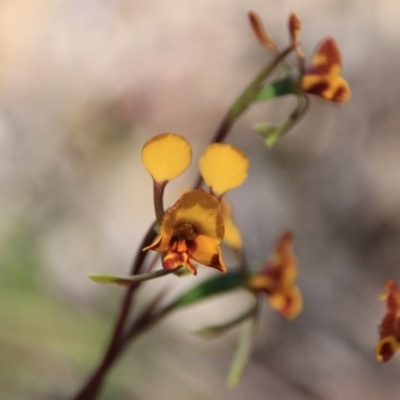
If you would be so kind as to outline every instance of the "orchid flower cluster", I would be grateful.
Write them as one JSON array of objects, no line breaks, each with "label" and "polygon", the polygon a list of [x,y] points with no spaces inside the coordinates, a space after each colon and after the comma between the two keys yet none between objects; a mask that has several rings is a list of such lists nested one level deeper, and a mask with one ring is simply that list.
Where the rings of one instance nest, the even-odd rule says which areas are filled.
[{"label": "orchid flower cluster", "polygon": [[[141,154],[143,164],[152,178],[155,215],[155,221],[144,236],[135,258],[129,275],[123,276],[107,275],[90,275],[91,279],[98,283],[113,284],[126,287],[122,303],[109,344],[101,361],[93,374],[74,398],[79,400],[96,398],[105,377],[120,353],[139,335],[176,310],[236,289],[246,290],[254,300],[250,308],[230,321],[217,326],[207,327],[199,333],[222,333],[247,322],[241,341],[245,346],[239,345],[228,375],[228,383],[232,386],[238,384],[249,357],[253,334],[264,297],[272,309],[288,321],[298,316],[303,308],[301,291],[297,285],[298,263],[292,250],[293,234],[288,231],[282,233],[265,264],[255,270],[250,268],[245,254],[241,232],[232,217],[232,207],[225,198],[226,193],[242,185],[247,178],[249,167],[249,161],[245,154],[233,145],[223,143],[234,123],[253,104],[288,95],[297,97],[296,107],[280,125],[257,124],[254,129],[264,137],[267,147],[271,148],[308,110],[310,94],[329,102],[342,103],[350,98],[350,88],[345,79],[340,75],[342,66],[340,51],[334,39],[328,38],[323,40],[307,65],[298,40],[301,28],[300,21],[294,13],[289,16],[288,23],[290,41],[287,48],[280,50],[268,35],[258,15],[251,11],[249,15],[250,24],[258,41],[272,54],[272,58],[231,106],[199,160],[199,176],[193,188],[183,193],[172,206],[164,210],[164,192],[166,185],[187,170],[192,160],[192,149],[190,143],[182,136],[172,132],[159,134],[149,139],[143,146]],[[133,321],[129,318],[138,289],[148,280],[161,278],[169,274],[184,278],[189,275],[195,284],[191,288],[166,305],[162,305],[165,292],[158,293]],[[377,349],[377,357],[386,361],[400,345],[400,296],[397,286],[392,282],[387,285],[388,297],[388,313],[381,327],[382,339]],[[237,266],[227,268],[221,248],[222,240],[232,249],[237,261]],[[198,281],[197,270],[204,267],[214,269],[216,274],[204,281]],[[270,76],[279,66],[284,76],[270,81]],[[291,53],[295,54],[297,64],[295,68],[289,65],[287,58]],[[149,254],[159,255],[152,262],[148,260]],[[154,269],[155,265],[160,261],[161,269]]]}]

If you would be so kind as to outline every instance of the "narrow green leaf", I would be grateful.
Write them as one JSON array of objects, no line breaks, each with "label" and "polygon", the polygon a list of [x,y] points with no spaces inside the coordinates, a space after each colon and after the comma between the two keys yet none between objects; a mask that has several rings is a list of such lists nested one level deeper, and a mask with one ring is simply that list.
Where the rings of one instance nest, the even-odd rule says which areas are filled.
[{"label": "narrow green leaf", "polygon": [[254,331],[256,324],[256,318],[253,318],[246,324],[243,331],[238,343],[238,346],[234,355],[228,374],[227,385],[229,388],[233,388],[237,386],[240,382],[245,368],[250,358],[252,348]]},{"label": "narrow green leaf", "polygon": [[275,81],[261,88],[257,93],[253,101],[262,101],[291,94],[297,94],[292,78],[286,77]]},{"label": "narrow green leaf", "polygon": [[263,83],[269,76],[283,61],[288,54],[294,50],[293,44],[276,55],[272,61],[265,67],[259,73],[250,84],[242,93],[234,103],[231,108],[228,112],[227,119],[231,123],[240,116],[240,114],[248,108],[255,100],[255,98]]},{"label": "narrow green leaf", "polygon": [[303,94],[297,94],[297,101],[296,106],[290,114],[288,118],[279,125],[275,126],[272,126],[265,123],[257,124],[253,127],[255,131],[265,138],[265,143],[267,147],[272,148],[280,137],[287,133],[302,117],[306,112],[308,108],[309,102],[308,97]]},{"label": "narrow green leaf", "polygon": [[209,326],[195,332],[193,333],[201,337],[208,338],[216,337],[223,334],[239,325],[255,314],[256,310],[257,304],[253,306],[248,310],[231,320],[225,323],[218,325],[213,326]]},{"label": "narrow green leaf", "polygon": [[183,307],[190,305],[211,296],[219,294],[244,286],[244,278],[238,273],[227,273],[222,275],[222,274],[202,282],[196,286],[190,289],[173,302],[168,308],[170,309],[174,308]]},{"label": "narrow green leaf", "polygon": [[164,270],[159,270],[147,273],[137,275],[125,276],[101,275],[87,275],[90,279],[97,283],[104,284],[113,284],[121,286],[128,286],[133,285],[140,282],[153,279],[167,275],[171,273],[176,272],[176,270],[171,270],[173,271],[162,269]]}]

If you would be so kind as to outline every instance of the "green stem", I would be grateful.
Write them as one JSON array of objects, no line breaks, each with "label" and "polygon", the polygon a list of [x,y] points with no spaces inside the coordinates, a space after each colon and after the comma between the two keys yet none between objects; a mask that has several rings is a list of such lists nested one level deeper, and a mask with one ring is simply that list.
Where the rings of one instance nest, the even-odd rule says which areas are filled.
[{"label": "green stem", "polygon": [[136,285],[140,282],[146,281],[158,278],[169,274],[178,272],[184,269],[181,267],[173,270],[169,270],[163,269],[150,272],[142,274],[134,275],[123,276],[105,275],[89,275],[88,277],[97,283],[104,284],[111,284],[123,286],[127,286]]}]

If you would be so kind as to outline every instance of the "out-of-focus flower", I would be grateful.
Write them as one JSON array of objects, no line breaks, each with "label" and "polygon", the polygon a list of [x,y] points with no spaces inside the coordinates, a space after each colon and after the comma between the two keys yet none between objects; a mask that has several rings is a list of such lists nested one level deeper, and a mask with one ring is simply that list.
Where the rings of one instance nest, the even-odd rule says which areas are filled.
[{"label": "out-of-focus flower", "polygon": [[[190,164],[191,156],[190,144],[179,135],[170,133],[159,135],[149,140],[144,146],[142,152],[143,164],[153,177],[154,185],[154,197],[156,213],[160,226],[160,235],[153,243],[142,250],[153,250],[165,254],[162,261],[163,269],[172,270],[184,265],[195,276],[197,272],[193,260],[226,273],[219,245],[224,236],[224,222],[222,217],[220,200],[225,192],[242,184],[246,178],[249,164],[245,155],[239,150],[231,145],[219,143],[208,146],[199,161],[199,167],[205,182],[210,188],[210,194],[203,190],[199,189],[189,191],[183,194],[174,205],[165,212],[163,210],[163,190],[166,183],[181,174]],[[228,227],[228,240],[233,236],[229,218],[227,219]]]},{"label": "out-of-focus flower", "polygon": [[[295,75],[299,77],[294,80],[296,84],[292,89],[294,94],[299,90],[305,93],[316,95],[326,100],[334,102],[343,102],[348,100],[351,96],[350,88],[346,80],[340,75],[342,67],[342,62],[340,50],[335,40],[330,37],[326,38],[322,41],[312,57],[310,65],[304,62],[304,55],[300,47],[298,39],[301,29],[301,23],[298,17],[294,13],[290,13],[288,25],[291,43],[296,52],[298,61],[299,71]],[[268,49],[276,53],[278,49],[274,42],[269,38],[259,17],[256,13],[251,11],[249,17],[252,28],[259,42]],[[285,63],[286,70],[290,71],[289,65]]]},{"label": "out-of-focus flower", "polygon": [[278,242],[274,253],[263,269],[259,273],[251,275],[248,279],[247,284],[250,289],[254,291],[264,291],[272,308],[278,312],[284,317],[288,319],[293,319],[301,312],[303,303],[301,294],[299,289],[295,283],[297,276],[297,263],[291,249],[293,238],[291,232],[286,232],[281,237]]},{"label": "out-of-focus flower", "polygon": [[400,293],[399,288],[395,281],[391,280],[388,280],[385,285],[385,292],[380,299],[387,301],[386,306],[386,314],[379,328],[380,340],[375,349],[376,358],[381,362],[389,361],[395,353],[400,347]]},{"label": "out-of-focus flower", "polygon": [[307,65],[301,80],[301,89],[307,93],[316,95],[326,100],[336,102],[342,102],[346,101],[350,98],[351,94],[349,86],[347,82],[340,74],[342,67],[341,53],[337,44],[333,38],[326,38],[321,43],[312,57],[311,64]]}]

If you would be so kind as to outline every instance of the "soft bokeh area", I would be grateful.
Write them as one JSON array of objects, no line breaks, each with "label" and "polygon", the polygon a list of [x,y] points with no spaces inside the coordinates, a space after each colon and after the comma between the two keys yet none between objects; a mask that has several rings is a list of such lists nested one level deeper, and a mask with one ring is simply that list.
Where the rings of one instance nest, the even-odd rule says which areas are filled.
[{"label": "soft bokeh area", "polygon": [[[261,15],[270,34],[282,47],[288,42],[287,15],[294,10],[303,22],[302,47],[308,57],[323,36],[334,36],[342,51],[345,76],[354,93],[350,102],[336,107],[313,98],[310,113],[270,151],[250,127],[258,121],[279,122],[292,107],[291,99],[278,100],[252,108],[235,126],[228,141],[241,148],[251,160],[249,181],[229,195],[245,239],[247,256],[254,266],[264,263],[283,229],[295,231],[294,247],[300,266],[299,284],[304,295],[304,311],[295,321],[285,321],[264,306],[252,357],[239,388],[230,391],[225,385],[227,371],[239,337],[240,327],[218,339],[205,341],[191,334],[200,327],[225,321],[250,303],[245,293],[235,293],[181,311],[142,337],[127,352],[110,375],[101,399],[229,400],[250,399],[292,400],[395,399],[400,391],[400,354],[384,366],[376,361],[373,352],[385,306],[379,299],[385,279],[400,279],[400,51],[400,6],[396,0],[303,0],[205,0],[201,2],[149,0],[62,0],[0,1],[0,398],[7,400],[70,399],[100,359],[122,296],[122,288],[97,285],[87,278],[88,273],[126,274],[145,230],[154,219],[151,179],[139,161],[142,144],[156,133],[174,131],[187,137],[192,143],[196,161],[229,105],[270,57],[254,38],[247,21],[246,10],[253,9]],[[145,284],[138,301],[142,303],[167,283],[180,291],[211,273],[203,268],[197,277],[169,277]],[[166,202],[169,206],[195,180],[197,165],[195,161],[191,169],[167,188]]]}]

